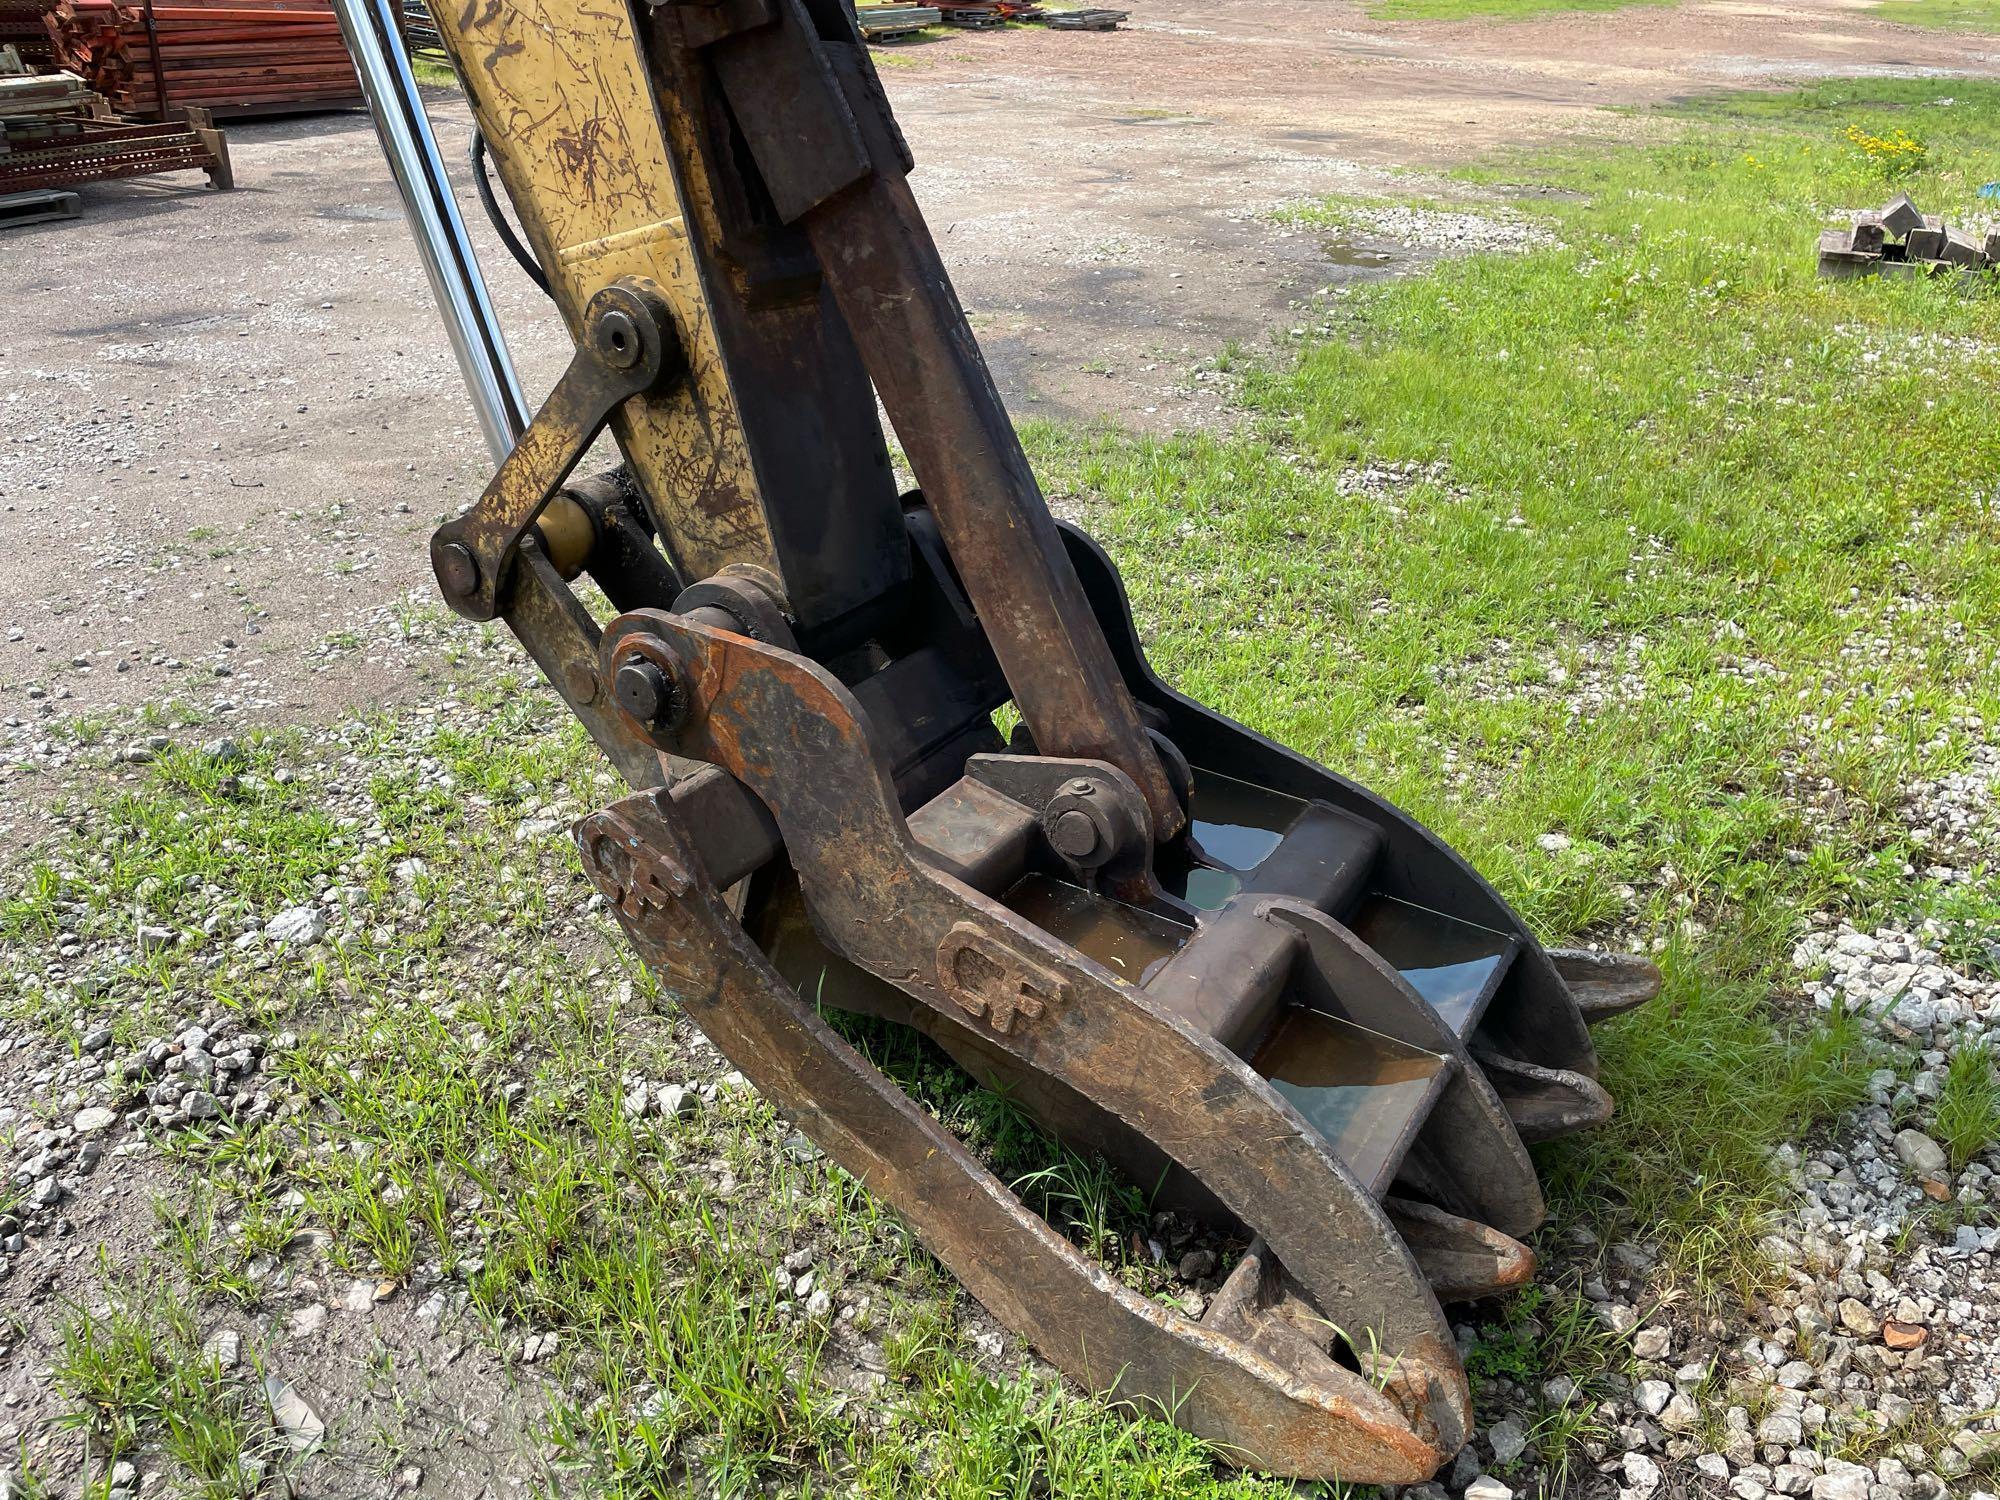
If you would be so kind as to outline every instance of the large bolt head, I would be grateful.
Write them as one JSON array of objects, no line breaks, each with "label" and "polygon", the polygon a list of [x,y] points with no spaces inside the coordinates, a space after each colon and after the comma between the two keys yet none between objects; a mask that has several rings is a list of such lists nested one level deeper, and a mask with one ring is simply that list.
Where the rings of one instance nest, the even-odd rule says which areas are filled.
[{"label": "large bolt head", "polygon": [[1099,833],[1095,823],[1086,813],[1077,809],[1070,809],[1060,813],[1049,826],[1048,833],[1051,843],[1059,853],[1068,858],[1079,860],[1087,858],[1096,851],[1099,843]]},{"label": "large bolt head", "polygon": [[621,309],[613,308],[603,313],[598,320],[594,333],[595,347],[605,362],[614,368],[629,369],[638,363],[643,353],[643,340],[638,324],[629,313]]},{"label": "large bolt head", "polygon": [[644,659],[628,659],[617,669],[613,684],[615,698],[623,711],[649,730],[662,731],[675,727],[680,705],[678,689],[667,671],[658,664]]},{"label": "large bolt head", "polygon": [[477,561],[468,547],[460,542],[453,541],[437,546],[433,553],[434,571],[441,587],[448,598],[462,599],[472,594],[477,588],[480,575]]},{"label": "large bolt head", "polygon": [[585,663],[572,661],[563,668],[563,678],[567,693],[578,704],[587,705],[596,701],[599,691],[599,683],[595,670]]}]

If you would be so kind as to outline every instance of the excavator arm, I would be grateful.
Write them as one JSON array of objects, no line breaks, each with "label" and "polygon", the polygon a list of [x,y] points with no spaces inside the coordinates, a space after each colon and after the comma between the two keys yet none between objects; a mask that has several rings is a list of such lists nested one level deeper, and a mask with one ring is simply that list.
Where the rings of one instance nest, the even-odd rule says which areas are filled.
[{"label": "excavator arm", "polygon": [[[1529,1279],[1543,1201],[1526,1146],[1608,1117],[1586,1023],[1650,998],[1659,976],[1644,960],[1546,952],[1481,878],[1426,830],[1364,789],[1178,694],[1149,668],[1114,565],[1085,535],[1052,519],[908,185],[911,160],[846,0],[478,0],[436,16],[481,134],[576,350],[567,371],[528,422],[384,0],[342,0],[343,21],[499,467],[483,495],[432,539],[437,582],[454,610],[511,627],[634,792],[577,825],[580,856],[632,942],[724,1054],[837,1161],[900,1211],[974,1295],[1078,1381],[1160,1409],[1241,1463],[1301,1476],[1406,1484],[1430,1477],[1471,1435],[1468,1387],[1440,1302],[1488,1295]],[[827,1027],[823,1006],[910,1024],[1046,1125],[1234,1237],[1241,1253],[1198,1321],[1138,1294],[1036,1215],[945,1129]],[[613,475],[576,480],[578,462],[607,427],[625,459]],[[877,397],[918,485],[899,493]],[[587,576],[616,613],[599,619],[573,585]]]}]

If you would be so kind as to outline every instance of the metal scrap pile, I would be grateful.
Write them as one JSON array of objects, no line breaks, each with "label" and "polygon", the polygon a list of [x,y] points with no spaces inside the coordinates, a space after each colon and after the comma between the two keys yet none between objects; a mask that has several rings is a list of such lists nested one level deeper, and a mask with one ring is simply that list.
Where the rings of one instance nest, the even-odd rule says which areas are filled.
[{"label": "metal scrap pile", "polygon": [[864,39],[871,41],[894,40],[941,22],[942,10],[929,6],[894,4],[865,4],[856,7],[857,20]]},{"label": "metal scrap pile", "polygon": [[1053,29],[1102,31],[1116,29],[1130,14],[1124,11],[1097,8],[1091,9],[1047,10],[1029,0],[936,0],[946,22],[960,27],[975,28],[998,26],[1008,21],[1040,23]]},{"label": "metal scrap pile", "polygon": [[1941,217],[1923,214],[1906,194],[1879,210],[1858,214],[1849,229],[1830,229],[1820,234],[1817,265],[1822,278],[1847,279],[1877,275],[1923,275],[1959,271],[1990,270],[2000,266],[2000,231],[1977,234],[1946,224]]},{"label": "metal scrap pile", "polygon": [[1033,0],[934,0],[931,5],[883,4],[859,4],[856,12],[862,34],[869,41],[893,40],[939,22],[963,29],[991,29],[1012,22],[1040,23],[1055,29],[1082,30],[1112,30],[1128,17],[1129,12],[1104,9],[1072,10],[1047,10]]},{"label": "metal scrap pile", "polygon": [[56,0],[0,0],[0,47],[12,46],[22,62],[32,67],[46,65],[52,61],[51,39],[43,19]]},{"label": "metal scrap pile", "polygon": [[1130,13],[1112,9],[1090,8],[1058,12],[1047,12],[1040,18],[1044,24],[1054,29],[1101,31],[1116,30]]},{"label": "metal scrap pile", "polygon": [[197,107],[179,110],[176,118],[156,124],[115,120],[102,97],[87,88],[75,74],[60,72],[44,76],[0,77],[0,224],[27,223],[46,218],[75,216],[80,206],[75,194],[63,190],[79,183],[184,170],[202,170],[216,187],[232,186],[227,145],[206,112]]},{"label": "metal scrap pile", "polygon": [[424,0],[402,0],[401,8],[402,24],[401,28],[406,47],[413,52],[426,52],[441,53],[443,49],[442,39],[436,24]]},{"label": "metal scrap pile", "polygon": [[359,87],[329,0],[171,0],[171,4],[142,0],[59,0],[46,19],[58,63],[76,72],[120,113],[162,119],[176,106],[193,105],[221,114],[272,113],[359,103]]}]

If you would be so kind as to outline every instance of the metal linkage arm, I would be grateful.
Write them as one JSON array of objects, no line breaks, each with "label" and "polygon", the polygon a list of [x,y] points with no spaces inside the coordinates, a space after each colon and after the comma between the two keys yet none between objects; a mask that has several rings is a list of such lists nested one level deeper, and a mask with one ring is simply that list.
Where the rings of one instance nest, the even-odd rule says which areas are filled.
[{"label": "metal linkage arm", "polygon": [[586,308],[585,336],[556,387],[478,501],[467,513],[439,528],[431,542],[432,563],[442,590],[451,608],[470,619],[488,621],[501,612],[504,586],[519,544],[621,402],[654,387],[681,367],[679,343],[663,301],[640,283],[627,280],[601,290]]},{"label": "metal linkage arm", "polygon": [[1185,827],[1186,813],[1099,629],[927,226],[904,181],[911,162],[843,0],[732,0],[717,5],[660,5],[645,36],[657,92],[664,98],[692,92],[704,67],[714,78],[779,219],[803,232],[906,453],[1017,705],[1043,753],[1106,761],[1130,777],[1144,797],[1156,839],[1171,840]]}]

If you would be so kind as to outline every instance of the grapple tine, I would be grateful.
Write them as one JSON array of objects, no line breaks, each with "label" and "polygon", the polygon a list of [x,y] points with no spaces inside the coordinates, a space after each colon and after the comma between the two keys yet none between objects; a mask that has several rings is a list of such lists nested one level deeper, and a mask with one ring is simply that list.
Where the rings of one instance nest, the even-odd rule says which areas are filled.
[{"label": "grapple tine", "polygon": [[1428,1203],[1390,1197],[1383,1206],[1443,1303],[1477,1300],[1523,1286],[1532,1280],[1537,1262],[1532,1248],[1489,1226],[1448,1213]]},{"label": "grapple tine", "polygon": [[1586,1023],[1594,1025],[1637,1008],[1658,996],[1663,980],[1659,967],[1641,956],[1576,949],[1552,949],[1547,951],[1551,963],[1569,988]]},{"label": "grapple tine", "polygon": [[1522,1140],[1531,1143],[1547,1141],[1606,1123],[1616,1108],[1610,1094],[1593,1079],[1571,1070],[1547,1068],[1482,1048],[1474,1054],[1477,1062],[1500,1095]]}]

